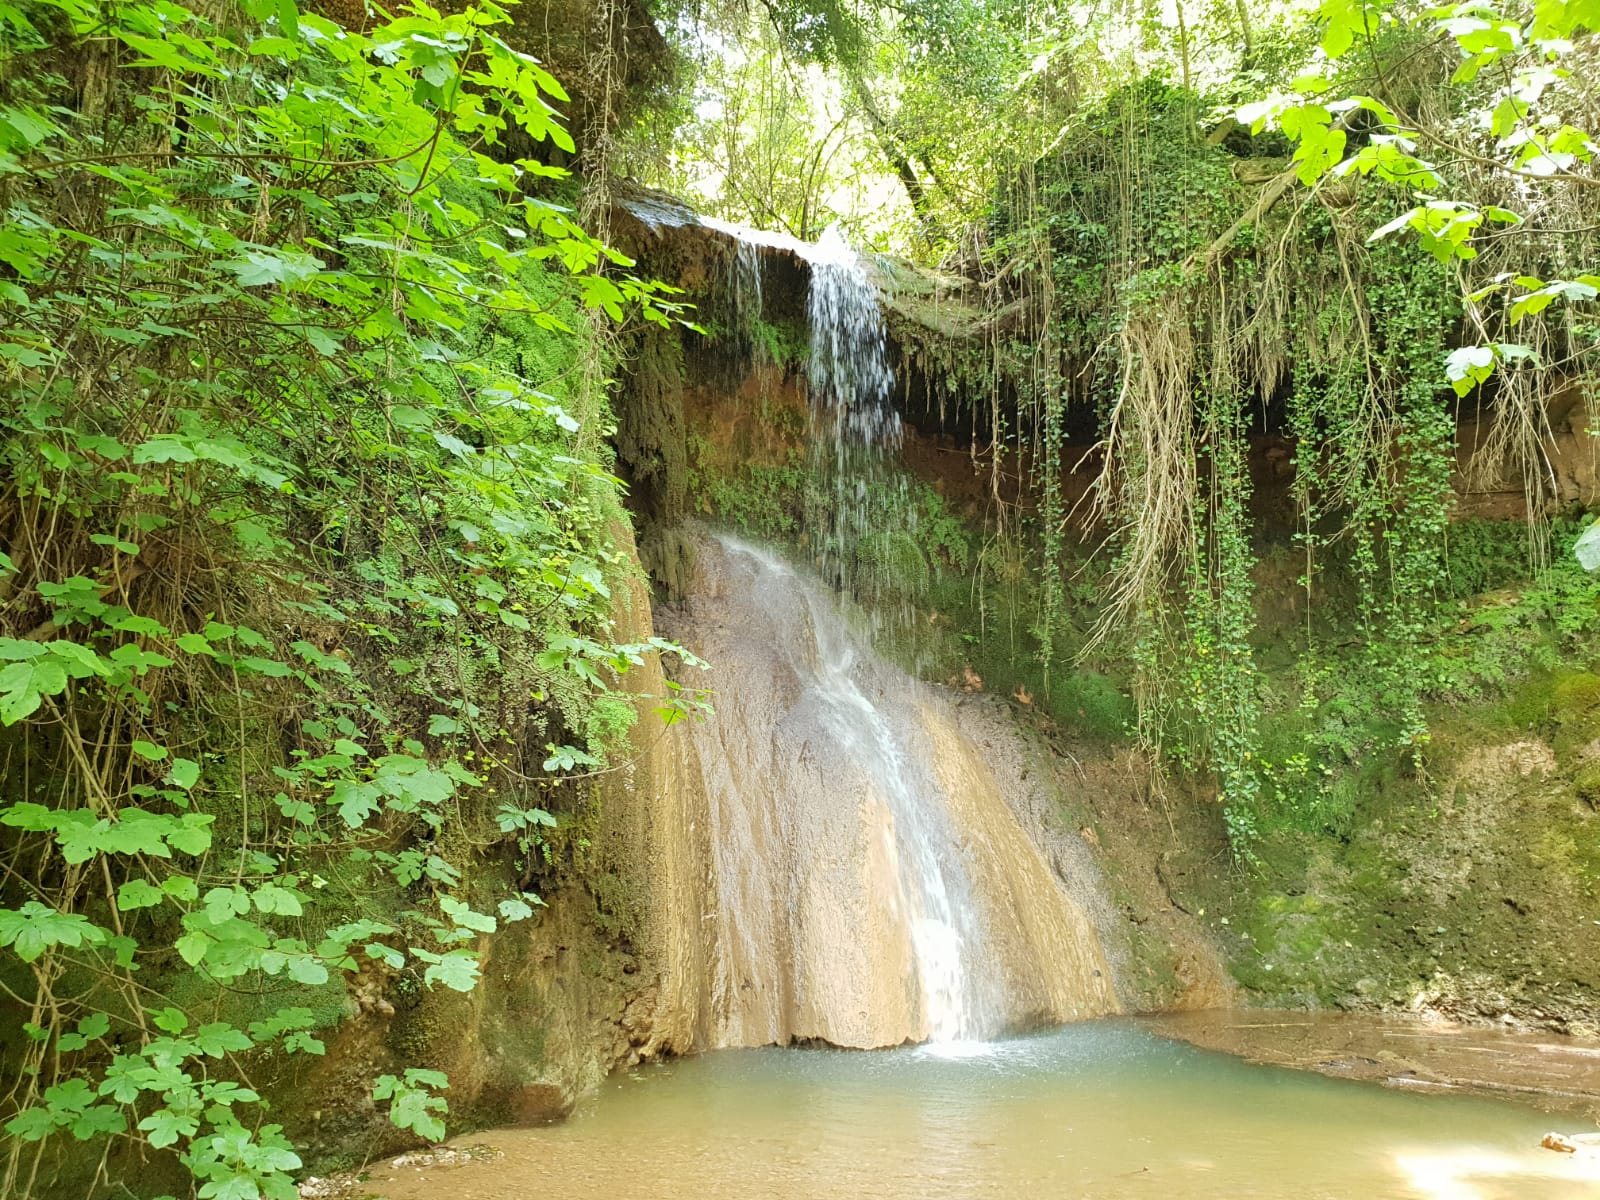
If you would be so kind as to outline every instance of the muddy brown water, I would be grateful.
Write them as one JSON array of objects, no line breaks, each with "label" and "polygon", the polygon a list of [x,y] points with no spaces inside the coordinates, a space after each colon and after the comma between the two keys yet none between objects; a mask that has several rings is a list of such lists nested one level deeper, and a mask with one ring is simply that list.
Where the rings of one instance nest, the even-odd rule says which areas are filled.
[{"label": "muddy brown water", "polygon": [[447,1196],[464,1200],[583,1200],[861,1197],[882,1200],[958,1197],[1056,1197],[1074,1200],[1240,1200],[1293,1197],[1297,1200],[1575,1200],[1600,1196],[1600,1154],[1588,1149],[1569,1156],[1538,1148],[1546,1129],[1581,1127],[1504,1099],[1400,1089],[1256,1063],[1163,1037],[1139,1021],[1106,1018],[1017,1039],[867,1052],[779,1049],[721,1051],[641,1069],[610,1081],[563,1125],[494,1131],[460,1140],[493,1148],[498,1157],[446,1169],[425,1164],[375,1164],[363,1187],[389,1200]]}]

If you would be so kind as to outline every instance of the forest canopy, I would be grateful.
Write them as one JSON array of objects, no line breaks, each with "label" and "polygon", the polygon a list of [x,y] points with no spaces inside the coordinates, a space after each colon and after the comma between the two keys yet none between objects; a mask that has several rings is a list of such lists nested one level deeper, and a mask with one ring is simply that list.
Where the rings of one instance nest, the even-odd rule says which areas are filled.
[{"label": "forest canopy", "polygon": [[[1519,541],[1526,569],[1572,571],[1570,518],[1550,455],[1555,421],[1589,408],[1600,278],[1600,179],[1595,175],[1594,6],[1578,3],[1424,5],[1403,3],[1068,5],[948,0],[908,5],[770,2],[675,7],[664,20],[693,80],[669,146],[652,127],[635,130],[631,168],[719,216],[811,237],[836,220],[866,244],[958,275],[981,317],[962,338],[906,327],[906,362],[957,409],[995,483],[989,523],[1018,537],[1038,567],[1032,629],[1041,663],[1132,664],[1141,737],[1216,775],[1240,846],[1255,836],[1261,790],[1282,791],[1284,764],[1263,765],[1263,726],[1297,710],[1318,732],[1289,762],[1354,762],[1375,746],[1425,746],[1429,701],[1492,685],[1500,666],[1465,662],[1439,636],[1462,586],[1450,526],[1463,495],[1520,489],[1529,526]],[[1264,553],[1298,555],[1305,610],[1298,697],[1274,691],[1261,674],[1255,581]],[[1290,542],[1281,551],[1256,489],[1264,437],[1281,439],[1293,481],[1275,505]],[[1087,630],[1066,598],[1094,578],[1101,605]],[[1022,499],[1009,507],[999,480],[1009,471],[1025,477]],[[1070,464],[1094,474],[1093,487],[1064,485]]]}]

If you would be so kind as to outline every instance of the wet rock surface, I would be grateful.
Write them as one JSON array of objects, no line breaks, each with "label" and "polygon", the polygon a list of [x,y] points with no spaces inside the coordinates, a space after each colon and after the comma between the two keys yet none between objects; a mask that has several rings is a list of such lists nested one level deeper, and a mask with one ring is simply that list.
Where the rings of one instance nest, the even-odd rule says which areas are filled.
[{"label": "wet rock surface", "polygon": [[1600,1043],[1538,1031],[1503,1029],[1397,1015],[1229,1010],[1193,1012],[1146,1017],[1140,1022],[1156,1033],[1259,1063],[1286,1066],[1340,1078],[1372,1081],[1399,1088],[1471,1094],[1511,1099],[1554,1113],[1600,1121]]},{"label": "wet rock surface", "polygon": [[985,747],[962,731],[949,696],[876,659],[818,584],[767,553],[707,538],[696,555],[700,577],[688,604],[663,617],[663,628],[715,665],[705,679],[719,696],[740,698],[685,732],[698,765],[704,809],[693,822],[712,831],[703,926],[710,940],[701,1011],[709,1019],[696,1048],[813,1042],[862,1048],[977,1037],[1118,1010],[1108,967],[1080,897],[1094,892],[1094,881],[1068,867],[1054,870],[1020,823],[989,760],[1015,757],[1014,734],[994,725]]}]

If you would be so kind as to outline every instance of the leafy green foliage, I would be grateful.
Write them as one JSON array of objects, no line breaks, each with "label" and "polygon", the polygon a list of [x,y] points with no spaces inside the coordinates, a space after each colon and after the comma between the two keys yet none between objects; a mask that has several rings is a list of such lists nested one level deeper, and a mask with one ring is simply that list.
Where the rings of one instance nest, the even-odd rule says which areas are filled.
[{"label": "leafy green foliage", "polygon": [[375,1101],[390,1100],[389,1116],[393,1124],[402,1129],[409,1129],[431,1141],[443,1140],[446,1125],[438,1114],[446,1110],[445,1098],[432,1093],[449,1087],[443,1073],[422,1069],[406,1069],[403,1079],[390,1075],[380,1076],[374,1083],[372,1095]]},{"label": "leafy green foliage", "polygon": [[[869,544],[885,577],[908,582],[873,597],[891,611],[913,596],[932,627],[960,611],[961,634],[928,633],[942,677],[1017,678],[1029,657],[1025,703],[1044,708],[1098,667],[1138,697],[1137,731],[1167,764],[1213,778],[1238,852],[1281,825],[1337,835],[1348,826],[1360,779],[1393,769],[1426,780],[1432,703],[1489,695],[1587,645],[1594,597],[1570,561],[1566,523],[1542,524],[1572,493],[1548,453],[1551,417],[1594,390],[1596,225],[1588,50],[1600,13],[1593,4],[1402,6],[1383,0],[1326,0],[1314,8],[1182,5],[1105,18],[1051,6],[938,0],[905,8],[768,5],[788,57],[828,67],[804,76],[808,99],[862,129],[872,118],[852,97],[855,71],[882,100],[877,116],[931,196],[932,218],[887,229],[899,246],[966,276],[964,294],[984,293],[969,327],[936,312],[901,335],[942,424],[985,455],[993,500],[966,585],[978,604],[947,603],[949,571],[918,575],[918,558],[888,533]],[[690,489],[716,517],[765,538],[806,538],[807,468],[801,453],[721,466],[693,445]],[[751,72],[706,79],[726,108],[701,119],[730,145],[748,132],[753,110],[775,111]],[[1530,529],[1455,521],[1459,494],[1521,487],[1529,498]],[[1073,517],[1090,510],[1081,531],[1114,566],[1097,595],[1082,596]],[[1067,465],[1099,461],[1091,492],[1068,500]],[[1584,566],[1600,561],[1594,537],[1577,542]],[[878,214],[845,213],[880,237]],[[880,177],[905,176],[881,153]]]},{"label": "leafy green foliage", "polygon": [[29,901],[18,911],[0,909],[0,948],[9,948],[23,962],[32,963],[53,946],[77,947],[103,943],[110,937],[107,931],[90,923],[84,916],[76,913],[61,913],[36,901]]},{"label": "leafy green foliage", "polygon": [[[608,469],[600,319],[671,323],[676,306],[576,223],[559,172],[510,148],[544,142],[574,150],[551,104],[566,97],[549,73],[505,41],[508,13],[490,0],[446,14],[418,2],[355,32],[285,1],[221,7],[27,0],[0,13],[0,318],[0,460],[0,719],[13,765],[0,801],[7,875],[0,889],[0,950],[51,1025],[25,1028],[9,1135],[23,1143],[127,1138],[175,1157],[207,1198],[291,1197],[299,1157],[279,1126],[263,1123],[241,1057],[321,1051],[327,1008],[292,1002],[373,964],[423,985],[468,991],[480,976],[474,943],[539,903],[511,865],[558,802],[581,803],[581,789],[558,776],[601,765],[635,713],[613,684],[670,643],[616,643],[611,590],[629,568],[611,533],[620,517],[619,485]],[[411,1070],[378,1089],[401,1129],[442,1137],[444,1077]],[[180,997],[261,995],[268,1007],[245,1018],[190,1019]],[[458,892],[466,856],[498,858],[505,888]],[[394,921],[356,916],[364,888],[394,898]],[[27,1195],[29,1161],[16,1151],[0,1192]],[[565,752],[528,759],[521,747],[549,742]],[[502,805],[526,818],[511,830],[495,822]]]},{"label": "leafy green foliage", "polygon": [[[1335,67],[1299,78],[1294,89],[1245,106],[1239,114],[1259,131],[1271,122],[1295,143],[1301,181],[1310,186],[1330,176],[1372,176],[1413,194],[1418,203],[1372,231],[1374,241],[1405,230],[1416,234],[1423,248],[1444,264],[1467,264],[1478,258],[1495,225],[1519,225],[1524,216],[1498,203],[1462,198],[1504,179],[1515,183],[1528,210],[1548,207],[1561,190],[1586,181],[1580,172],[1595,156],[1591,135],[1563,120],[1563,96],[1585,68],[1572,39],[1595,29],[1600,15],[1584,4],[1501,5],[1488,3],[1407,10],[1383,0],[1324,0],[1317,11],[1322,24],[1321,49]],[[1385,25],[1433,37],[1449,46],[1456,64],[1450,83],[1458,94],[1455,102],[1434,106],[1443,116],[1402,109],[1414,102],[1386,73]],[[1510,281],[1527,292],[1514,298],[1505,311],[1480,313],[1478,332],[1517,325],[1557,301],[1580,304],[1597,296],[1593,275],[1546,283],[1524,269],[1498,272],[1468,287],[1468,304],[1476,306],[1501,293]],[[1521,342],[1486,340],[1452,349],[1446,360],[1447,375],[1460,396],[1486,383],[1503,366],[1516,366],[1538,356]],[[1391,103],[1367,95],[1343,96],[1337,68],[1345,58],[1362,78],[1373,64]],[[1365,115],[1371,127],[1365,146],[1345,157],[1346,133],[1354,115]],[[1423,152],[1453,161],[1448,167],[1417,157]]]}]

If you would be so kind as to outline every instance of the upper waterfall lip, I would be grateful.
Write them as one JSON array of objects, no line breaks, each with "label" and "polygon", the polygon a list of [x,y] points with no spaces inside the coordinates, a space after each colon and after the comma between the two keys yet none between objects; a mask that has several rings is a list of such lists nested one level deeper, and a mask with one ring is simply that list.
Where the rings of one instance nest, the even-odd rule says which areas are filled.
[{"label": "upper waterfall lip", "polygon": [[728,235],[740,241],[757,246],[790,251],[809,261],[813,261],[814,245],[785,232],[765,230],[715,217],[701,216],[698,221],[702,226]]},{"label": "upper waterfall lip", "polygon": [[679,228],[703,223],[700,215],[680,201],[658,194],[640,194],[620,197],[617,202],[621,207],[643,222],[657,228]]},{"label": "upper waterfall lip", "polygon": [[831,224],[816,242],[808,242],[789,233],[764,229],[698,213],[687,205],[665,197],[641,194],[622,197],[617,202],[621,207],[646,224],[658,229],[697,226],[719,232],[748,245],[791,252],[813,266],[859,262],[860,257],[845,237],[838,223]]},{"label": "upper waterfall lip", "polygon": [[858,265],[861,261],[861,255],[845,236],[842,226],[837,221],[827,227],[819,239],[811,247],[813,263]]}]

